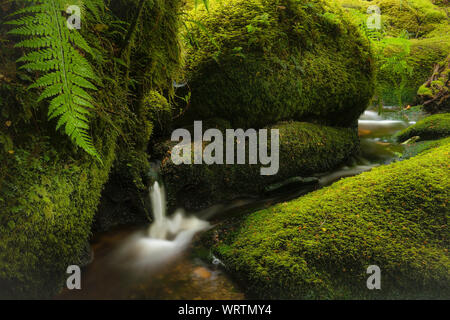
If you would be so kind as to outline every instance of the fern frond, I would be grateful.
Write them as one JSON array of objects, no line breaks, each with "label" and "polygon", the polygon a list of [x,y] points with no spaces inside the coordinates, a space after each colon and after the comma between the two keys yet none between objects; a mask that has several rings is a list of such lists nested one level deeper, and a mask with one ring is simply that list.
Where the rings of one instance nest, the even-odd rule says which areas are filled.
[{"label": "fern frond", "polygon": [[[89,63],[79,50],[92,54],[91,48],[80,34],[75,30],[70,30],[66,24],[66,18],[63,14],[69,4],[67,0],[26,0],[30,4],[12,15],[20,17],[6,23],[16,27],[8,33],[24,37],[26,38],[15,45],[15,46],[32,50],[17,61],[24,64],[20,68],[32,71],[39,71],[41,75],[28,89],[43,88],[39,101],[50,99],[48,114],[48,120],[58,118],[56,129],[62,128],[75,144],[100,161],[100,157],[94,146],[92,139],[89,134],[89,118],[90,112],[94,107],[94,98],[85,90],[98,90],[94,84],[98,79]],[[80,0],[81,4],[85,5],[94,15],[103,10],[103,0]]]}]

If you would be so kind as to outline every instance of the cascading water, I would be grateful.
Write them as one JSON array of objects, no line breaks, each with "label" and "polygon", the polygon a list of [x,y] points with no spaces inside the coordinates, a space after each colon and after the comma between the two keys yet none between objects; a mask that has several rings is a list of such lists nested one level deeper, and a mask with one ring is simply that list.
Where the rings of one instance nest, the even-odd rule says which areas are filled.
[{"label": "cascading water", "polygon": [[152,224],[146,232],[140,232],[130,237],[119,251],[118,256],[123,263],[136,269],[148,272],[154,269],[165,265],[183,253],[188,247],[196,233],[211,228],[209,223],[194,216],[187,216],[183,210],[179,209],[170,218],[166,214],[166,202],[164,189],[157,181],[150,189],[150,196],[154,220]]},{"label": "cascading water", "polygon": [[160,186],[157,181],[150,190],[150,194],[154,218],[154,222],[150,227],[148,232],[150,240],[154,239],[165,240],[171,243],[172,245],[184,247],[185,245],[189,244],[195,234],[210,227],[209,223],[194,216],[187,217],[182,209],[178,209],[172,217],[166,217],[166,205],[164,188]]}]

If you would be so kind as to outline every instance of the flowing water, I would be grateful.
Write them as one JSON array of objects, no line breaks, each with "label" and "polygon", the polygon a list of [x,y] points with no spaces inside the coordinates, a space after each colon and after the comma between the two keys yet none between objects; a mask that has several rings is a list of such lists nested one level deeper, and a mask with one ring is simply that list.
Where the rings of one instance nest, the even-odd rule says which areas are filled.
[{"label": "flowing water", "polygon": [[148,227],[124,227],[95,236],[91,243],[94,257],[94,261],[82,270],[82,289],[73,291],[65,290],[56,298],[61,299],[230,299],[237,300],[246,298],[243,292],[226,272],[223,263],[205,249],[193,248],[192,243],[196,235],[211,228],[211,224],[231,215],[254,211],[284,201],[298,197],[320,187],[326,186],[343,177],[352,176],[390,162],[399,157],[403,148],[392,140],[392,136],[398,131],[407,127],[419,118],[421,114],[411,114],[409,118],[399,117],[398,113],[390,112],[392,108],[386,108],[386,112],[380,115],[375,111],[366,111],[359,120],[359,133],[361,140],[361,155],[346,165],[334,171],[317,175],[318,185],[290,189],[282,194],[258,200],[238,200],[225,206],[216,206],[195,215],[188,215],[182,210],[178,210],[168,217],[167,213],[164,188],[157,181],[150,190],[150,195],[154,222]]}]

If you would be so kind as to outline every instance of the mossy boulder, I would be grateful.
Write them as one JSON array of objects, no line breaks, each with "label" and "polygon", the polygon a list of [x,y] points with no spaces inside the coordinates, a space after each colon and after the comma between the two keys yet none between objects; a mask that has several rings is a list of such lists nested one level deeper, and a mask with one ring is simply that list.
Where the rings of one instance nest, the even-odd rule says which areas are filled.
[{"label": "mossy boulder", "polygon": [[[429,0],[413,0],[409,1],[395,0],[377,0],[373,1],[351,0],[338,0],[343,7],[362,28],[372,40],[371,44],[374,49],[377,67],[377,92],[378,98],[388,105],[407,104],[414,104],[418,89],[429,77],[436,63],[440,62],[447,56],[450,49],[450,27],[447,9],[435,5]],[[365,26],[370,16],[367,12],[369,6],[379,6],[381,14],[381,30],[366,30]]]},{"label": "mossy boulder", "polygon": [[[266,187],[293,177],[308,177],[316,173],[326,172],[338,166],[355,154],[360,146],[356,128],[335,128],[300,122],[285,122],[268,128],[279,128],[279,172],[274,175],[261,175],[260,169],[267,166],[262,166],[259,161],[253,165],[249,164],[247,153],[246,164],[197,164],[186,164],[176,165],[172,162],[170,148],[175,143],[165,143],[165,150],[161,166],[161,174],[164,180],[168,194],[168,199],[172,206],[179,206],[191,209],[196,209],[236,198],[257,196],[264,192]],[[245,142],[248,154],[248,138]],[[268,144],[268,151],[271,145],[270,140]]]},{"label": "mossy boulder", "polygon": [[1,154],[0,158],[3,165],[1,170],[0,221],[0,298],[25,298],[50,297],[58,292],[64,282],[65,272],[69,265],[82,265],[83,252],[91,234],[91,224],[99,202],[102,189],[114,159],[116,133],[108,132],[109,138],[104,140],[104,144],[101,148],[103,157],[103,165],[90,161],[86,157],[74,158],[58,155],[58,149],[51,148],[47,143],[37,142],[29,144],[25,147],[16,147],[13,154]]},{"label": "mossy boulder", "polygon": [[190,18],[201,23],[193,24],[189,34],[192,38],[192,44],[188,51],[186,76],[192,92],[190,104],[183,118],[184,123],[218,117],[229,120],[234,128],[259,128],[285,120],[316,122],[334,126],[347,126],[354,123],[367,106],[373,94],[373,66],[368,41],[334,1],[317,1],[313,2],[286,0],[231,0],[212,2],[208,11],[202,9],[192,10]]},{"label": "mossy boulder", "polygon": [[[330,186],[295,200],[231,220],[216,229],[212,238],[213,251],[225,264],[231,273],[243,282],[251,295],[258,298],[297,299],[356,299],[407,298],[450,298],[450,233],[448,225],[450,214],[448,203],[450,186],[448,160],[450,148],[448,144],[411,159],[376,168],[369,172],[342,180]],[[378,265],[381,270],[381,290],[368,290],[366,283],[369,276],[366,272],[370,265]]]},{"label": "mossy boulder", "polygon": [[433,115],[421,120],[415,124],[396,134],[396,139],[401,142],[405,141],[415,136],[419,136],[421,140],[431,140],[446,137],[450,135],[450,112],[445,114],[439,114]]}]

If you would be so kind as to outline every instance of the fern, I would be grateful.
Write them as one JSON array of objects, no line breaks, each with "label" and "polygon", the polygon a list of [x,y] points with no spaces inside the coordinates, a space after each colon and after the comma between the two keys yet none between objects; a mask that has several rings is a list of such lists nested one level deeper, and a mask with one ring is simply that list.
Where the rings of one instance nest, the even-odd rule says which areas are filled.
[{"label": "fern", "polygon": [[[25,0],[30,4],[19,10],[12,15],[20,17],[6,23],[16,27],[8,33],[26,38],[15,45],[16,47],[32,49],[29,53],[20,58],[18,62],[23,63],[21,69],[39,72],[41,76],[28,88],[43,88],[39,101],[50,99],[48,114],[49,119],[58,118],[56,129],[62,128],[75,144],[100,161],[100,157],[89,133],[89,115],[94,106],[92,97],[86,90],[96,90],[96,86],[92,83],[98,80],[92,68],[80,51],[92,54],[91,48],[77,30],[71,30],[67,27],[66,18],[63,14],[68,6],[67,0]],[[96,0],[85,7],[94,11],[100,1]]]}]

